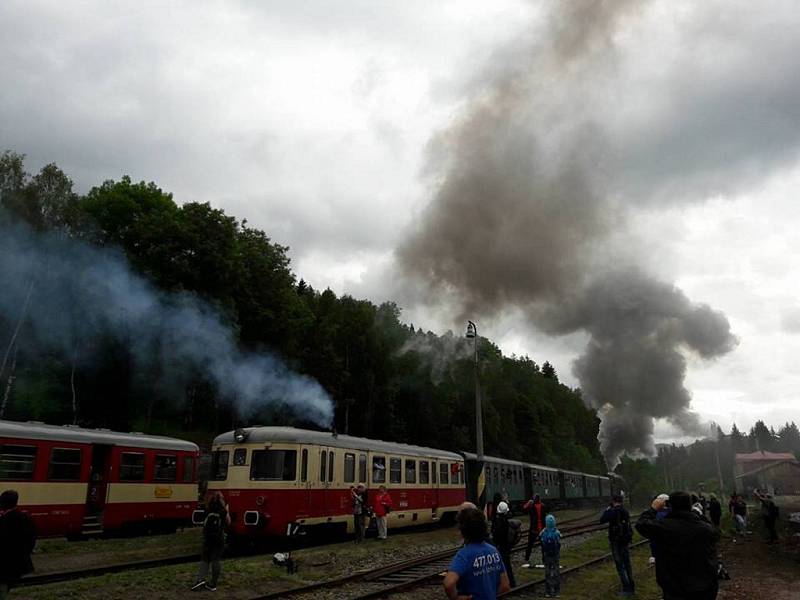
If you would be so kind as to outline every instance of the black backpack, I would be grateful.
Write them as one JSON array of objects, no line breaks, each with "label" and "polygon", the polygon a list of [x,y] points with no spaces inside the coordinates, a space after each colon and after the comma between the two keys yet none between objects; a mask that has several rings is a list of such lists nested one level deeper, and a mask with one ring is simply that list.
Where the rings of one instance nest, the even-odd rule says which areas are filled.
[{"label": "black backpack", "polygon": [[220,514],[216,512],[209,512],[206,516],[203,525],[203,536],[205,541],[212,543],[217,543],[223,540],[223,527],[222,518]]},{"label": "black backpack", "polygon": [[630,520],[629,514],[623,510],[618,510],[615,518],[610,525],[610,538],[615,542],[623,544],[629,544],[633,538],[633,531]]},{"label": "black backpack", "polygon": [[511,547],[515,546],[520,541],[522,534],[522,525],[520,520],[516,519],[508,519],[508,525],[507,536],[508,542]]}]

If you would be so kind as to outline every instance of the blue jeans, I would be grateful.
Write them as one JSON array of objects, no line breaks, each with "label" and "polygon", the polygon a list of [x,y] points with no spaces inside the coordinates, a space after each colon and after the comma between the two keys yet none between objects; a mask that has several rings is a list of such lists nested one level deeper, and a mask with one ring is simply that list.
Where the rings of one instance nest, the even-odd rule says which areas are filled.
[{"label": "blue jeans", "polygon": [[610,541],[611,551],[618,573],[622,587],[622,591],[633,593],[635,589],[630,559],[629,548],[627,543],[621,543]]},{"label": "blue jeans", "polygon": [[559,556],[544,556],[543,561],[545,569],[545,591],[546,595],[556,595],[560,594],[560,575]]}]

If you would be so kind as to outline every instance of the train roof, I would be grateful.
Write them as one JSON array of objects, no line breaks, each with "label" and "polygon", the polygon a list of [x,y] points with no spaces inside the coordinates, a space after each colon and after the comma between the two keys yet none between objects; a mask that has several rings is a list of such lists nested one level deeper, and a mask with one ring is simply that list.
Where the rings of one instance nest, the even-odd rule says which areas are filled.
[{"label": "train roof", "polygon": [[[529,463],[491,456],[484,456],[484,460],[487,462],[534,468],[539,470],[543,470],[556,472],[558,469],[551,467]],[[475,453],[465,452],[460,452],[467,460],[477,460],[477,456]]]},{"label": "train roof", "polygon": [[[430,448],[338,434],[336,435],[330,432],[307,430],[291,427],[257,426],[242,428],[247,437],[244,443],[264,443],[269,442],[307,444],[316,444],[331,447],[424,457],[430,457],[451,460],[461,460],[461,456],[453,452]],[[238,443],[234,436],[234,430],[218,435],[214,440],[214,445]]]},{"label": "train roof", "polygon": [[195,452],[199,450],[197,445],[188,441],[167,437],[147,435],[140,433],[128,433],[116,432],[105,429],[89,429],[71,425],[58,426],[35,422],[20,422],[0,420],[0,437],[81,443],[85,443],[167,450],[175,450]]}]

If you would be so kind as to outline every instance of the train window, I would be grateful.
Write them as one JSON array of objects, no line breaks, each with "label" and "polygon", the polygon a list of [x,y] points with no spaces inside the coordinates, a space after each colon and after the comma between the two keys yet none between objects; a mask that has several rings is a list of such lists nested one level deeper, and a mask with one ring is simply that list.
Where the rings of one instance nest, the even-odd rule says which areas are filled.
[{"label": "train window", "polygon": [[0,448],[0,480],[28,480],[33,478],[37,449],[35,446],[3,445]]},{"label": "train window", "polygon": [[327,466],[327,451],[321,451],[320,462],[320,482],[326,482]]},{"label": "train window", "polygon": [[238,448],[234,450],[233,461],[233,466],[246,466],[247,462],[247,448]]},{"label": "train window", "polygon": [[359,454],[359,477],[358,479],[360,483],[367,483],[367,458],[366,454]]},{"label": "train window", "polygon": [[386,482],[386,470],[385,457],[374,456],[372,463],[372,482],[381,484]]},{"label": "train window", "polygon": [[49,480],[70,481],[79,481],[81,469],[81,449],[70,449],[54,448],[51,453],[48,477]]},{"label": "train window", "polygon": [[449,484],[449,467],[447,463],[441,462],[443,463],[439,463],[440,484]]},{"label": "train window", "polygon": [[484,469],[486,484],[491,483],[491,468],[486,468]]},{"label": "train window", "polygon": [[460,478],[460,471],[458,463],[452,463],[451,468],[452,477],[451,478],[451,484],[458,484],[464,482]]},{"label": "train window", "polygon": [[416,460],[405,460],[405,483],[410,484],[416,483]]},{"label": "train window", "polygon": [[402,483],[402,470],[401,459],[397,458],[390,458],[390,483],[397,484]]},{"label": "train window", "polygon": [[351,483],[355,482],[355,455],[351,453],[345,453],[344,458],[344,479],[345,483]]},{"label": "train window", "polygon": [[144,481],[145,477],[145,455],[142,453],[122,452],[121,456],[119,477],[120,481]]},{"label": "train window", "polygon": [[252,450],[251,459],[250,480],[273,480],[294,481],[296,478],[296,472],[297,454],[296,450],[278,450],[267,449],[263,450]]},{"label": "train window", "polygon": [[330,482],[334,481],[334,460],[335,456],[333,451],[329,451],[328,466],[328,481]]},{"label": "train window", "polygon": [[424,484],[429,484],[429,461],[420,461],[419,470],[419,483]]},{"label": "train window", "polygon": [[437,463],[435,462],[431,462],[431,480],[432,484],[437,484]]},{"label": "train window", "polygon": [[308,450],[303,448],[301,456],[301,481],[306,483],[308,476]]},{"label": "train window", "polygon": [[500,483],[502,484],[500,477],[499,471],[497,466],[495,466],[493,472],[493,479],[496,483]]},{"label": "train window", "polygon": [[194,457],[190,456],[183,456],[183,482],[188,483],[194,481]]},{"label": "train window", "polygon": [[155,459],[153,480],[157,481],[168,482],[175,482],[177,479],[177,457],[173,455],[156,455]]},{"label": "train window", "polygon": [[229,451],[225,450],[217,450],[212,453],[212,459],[210,476],[210,480],[215,481],[223,481],[227,479],[229,456]]}]

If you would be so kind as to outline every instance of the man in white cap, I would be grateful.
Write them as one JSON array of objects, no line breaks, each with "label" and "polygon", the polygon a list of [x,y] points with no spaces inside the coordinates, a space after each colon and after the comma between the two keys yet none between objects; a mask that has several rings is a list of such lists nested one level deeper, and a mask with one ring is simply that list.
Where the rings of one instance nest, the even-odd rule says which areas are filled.
[{"label": "man in white cap", "polygon": [[502,559],[511,587],[515,587],[516,585],[511,562],[511,552],[512,544],[510,543],[509,528],[509,522],[510,512],[508,504],[504,501],[497,503],[492,534],[492,538],[494,545],[498,550]]}]

